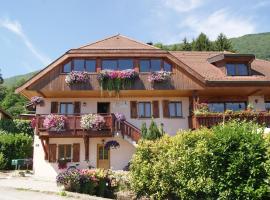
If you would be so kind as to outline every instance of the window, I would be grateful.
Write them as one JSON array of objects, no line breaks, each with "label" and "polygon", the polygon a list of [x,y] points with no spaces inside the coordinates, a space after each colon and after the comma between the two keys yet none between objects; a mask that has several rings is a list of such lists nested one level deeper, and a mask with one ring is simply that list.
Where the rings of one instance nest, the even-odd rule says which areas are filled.
[{"label": "window", "polygon": [[66,73],[71,72],[71,61],[67,63],[66,63],[63,68],[63,72]]},{"label": "window", "polygon": [[182,103],[180,102],[170,102],[169,105],[169,113],[170,117],[181,117],[182,115]]},{"label": "window", "polygon": [[102,60],[102,69],[117,70],[121,70],[132,69],[133,67],[133,60],[131,59],[115,59],[111,60],[107,59],[109,60]]},{"label": "window", "polygon": [[172,71],[172,67],[171,64],[170,64],[165,61],[164,62],[164,71],[170,71],[171,72]]},{"label": "window", "polygon": [[236,111],[245,110],[246,108],[246,102],[222,102],[220,103],[208,103],[208,108],[210,112],[224,112],[226,110],[231,110]]},{"label": "window", "polygon": [[96,70],[96,60],[91,60],[79,59],[75,59],[67,63],[63,66],[63,73],[68,73],[72,71],[72,70],[76,71],[80,71],[95,72]]},{"label": "window", "polygon": [[104,148],[104,146],[99,146],[98,149],[98,159],[101,160],[108,160],[109,156],[109,149]]},{"label": "window", "polygon": [[69,144],[66,144],[62,145],[58,145],[58,160],[67,160],[67,162],[71,162],[71,145]]},{"label": "window", "polygon": [[139,62],[140,68],[140,72],[152,72],[164,70],[165,71],[172,71],[172,66],[168,62],[164,61],[161,59],[141,59]]},{"label": "window", "polygon": [[223,103],[209,103],[208,106],[209,111],[212,112],[224,112],[225,110],[225,104]]},{"label": "window", "polygon": [[148,60],[140,60],[140,72],[150,72],[150,61]]},{"label": "window", "polygon": [[73,59],[74,71],[84,71],[84,68],[85,60],[81,59],[75,59],[74,61]]},{"label": "window", "polygon": [[151,116],[151,103],[149,102],[139,102],[138,105],[138,109],[139,117],[144,118],[150,118]]},{"label": "window", "polygon": [[151,59],[151,69],[152,73],[154,71],[160,71],[161,69],[161,60],[159,59]]},{"label": "window", "polygon": [[227,102],[226,104],[225,102],[226,110],[231,110],[236,111],[245,110],[246,108],[246,103],[244,102]]},{"label": "window", "polygon": [[226,64],[227,74],[229,76],[247,76],[248,74],[248,68],[246,64]]},{"label": "window", "polygon": [[95,72],[96,70],[96,61],[94,60],[86,60],[85,63],[85,71],[90,72]]},{"label": "window", "polygon": [[102,69],[105,70],[105,69],[110,70],[117,70],[117,60],[102,60]]},{"label": "window", "polygon": [[74,107],[73,103],[60,103],[60,114],[73,114],[74,112]]},{"label": "window", "polygon": [[270,111],[270,102],[265,102],[265,107],[266,111]]},{"label": "window", "polygon": [[118,62],[118,69],[121,70],[132,69],[133,67],[133,60],[129,59],[119,59]]}]

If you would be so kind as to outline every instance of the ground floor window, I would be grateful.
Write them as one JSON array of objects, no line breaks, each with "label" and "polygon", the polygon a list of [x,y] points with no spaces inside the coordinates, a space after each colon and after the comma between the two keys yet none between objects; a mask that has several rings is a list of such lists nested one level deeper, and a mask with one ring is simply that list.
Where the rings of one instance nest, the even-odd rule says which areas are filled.
[{"label": "ground floor window", "polygon": [[73,114],[74,112],[74,107],[73,103],[68,103],[64,102],[66,103],[60,103],[60,114]]},{"label": "ground floor window", "polygon": [[144,118],[150,118],[151,116],[151,102],[139,102],[138,105],[138,109],[139,117]]},{"label": "ground floor window", "polygon": [[170,117],[182,117],[182,102],[169,102],[169,113]]},{"label": "ground floor window", "polygon": [[67,162],[71,162],[71,144],[64,144],[62,145],[58,145],[58,160],[66,160]]},{"label": "ground floor window", "polygon": [[224,112],[226,110],[238,111],[245,110],[246,108],[246,102],[219,102],[215,103],[208,103],[208,107],[210,112]]},{"label": "ground floor window", "polygon": [[266,111],[270,111],[270,101],[266,101],[268,102],[265,102],[265,107]]}]

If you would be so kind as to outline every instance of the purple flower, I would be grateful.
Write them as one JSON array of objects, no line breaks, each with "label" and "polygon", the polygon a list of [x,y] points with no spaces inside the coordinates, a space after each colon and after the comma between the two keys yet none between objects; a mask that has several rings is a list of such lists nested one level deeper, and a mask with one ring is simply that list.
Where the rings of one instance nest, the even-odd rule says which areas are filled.
[{"label": "purple flower", "polygon": [[88,82],[90,78],[88,73],[87,72],[77,71],[72,71],[66,76],[65,81],[68,85],[71,85],[77,83],[87,83],[87,80]]},{"label": "purple flower", "polygon": [[152,83],[155,82],[161,82],[168,81],[170,78],[172,73],[171,72],[163,71],[159,71],[155,72],[152,72],[150,76],[149,74],[148,81]]},{"label": "purple flower", "polygon": [[32,97],[30,101],[31,101],[32,104],[37,105],[43,102],[43,97],[37,96],[33,96],[35,97]]}]

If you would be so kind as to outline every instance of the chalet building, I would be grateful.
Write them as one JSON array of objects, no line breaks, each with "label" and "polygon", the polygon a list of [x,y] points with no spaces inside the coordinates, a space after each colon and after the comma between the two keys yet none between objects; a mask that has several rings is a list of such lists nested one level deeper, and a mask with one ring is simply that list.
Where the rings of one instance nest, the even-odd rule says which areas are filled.
[{"label": "chalet building", "polygon": [[[268,125],[270,121],[267,111],[270,107],[270,62],[263,60],[256,59],[253,54],[238,54],[227,52],[199,52],[165,51],[150,45],[139,42],[121,35],[116,35],[78,48],[69,50],[17,89],[16,91],[29,99],[42,98],[42,103],[36,102],[36,108],[34,150],[34,170],[36,175],[40,176],[53,177],[60,171],[59,162],[64,159],[67,163],[67,167],[74,166],[81,168],[93,167],[120,170],[127,166],[135,151],[136,144],[140,137],[140,128],[144,121],[148,126],[153,118],[158,125],[162,124],[164,131],[171,135],[175,135],[178,130],[195,129],[201,126],[211,126],[225,119],[229,115],[193,115],[201,103],[207,104],[209,111],[213,113],[224,113],[228,110],[232,112],[246,110],[250,104],[253,110],[261,113],[258,120]],[[97,113],[95,117],[102,116],[102,126],[94,126],[88,127],[82,124],[83,115]],[[49,127],[47,118],[50,113],[54,116],[65,116],[65,123],[60,130]],[[117,142],[120,146],[116,148],[104,148],[109,141]],[[116,113],[119,118],[119,112],[124,118],[118,120]]]}]

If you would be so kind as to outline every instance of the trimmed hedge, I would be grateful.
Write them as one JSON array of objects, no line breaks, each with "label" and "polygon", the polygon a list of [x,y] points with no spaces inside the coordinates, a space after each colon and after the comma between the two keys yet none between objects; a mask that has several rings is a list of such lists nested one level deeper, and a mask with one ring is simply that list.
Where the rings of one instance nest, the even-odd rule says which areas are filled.
[{"label": "trimmed hedge", "polygon": [[269,144],[263,137],[263,129],[256,124],[249,122],[232,121],[225,124],[224,126],[220,125],[210,129],[202,129],[190,132],[191,131],[180,132],[174,137],[165,136],[156,141],[141,141],[133,158],[131,166],[131,185],[135,192],[140,196],[146,195],[156,199],[226,199],[264,199],[269,198],[269,188],[267,182],[269,175],[267,171],[269,168],[269,156],[267,152]]},{"label": "trimmed hedge", "polygon": [[12,159],[18,159],[31,158],[32,156],[32,142],[33,140],[31,136],[21,133],[13,134],[9,134],[5,132],[1,131],[0,132],[0,160],[0,165],[1,169],[12,169],[11,162]]},{"label": "trimmed hedge", "polygon": [[31,126],[31,121],[29,120],[23,120],[17,119],[13,120],[7,119],[2,119],[4,120],[0,120],[0,130],[2,130],[11,133],[24,133],[28,135],[33,136],[34,134],[33,128]]}]

